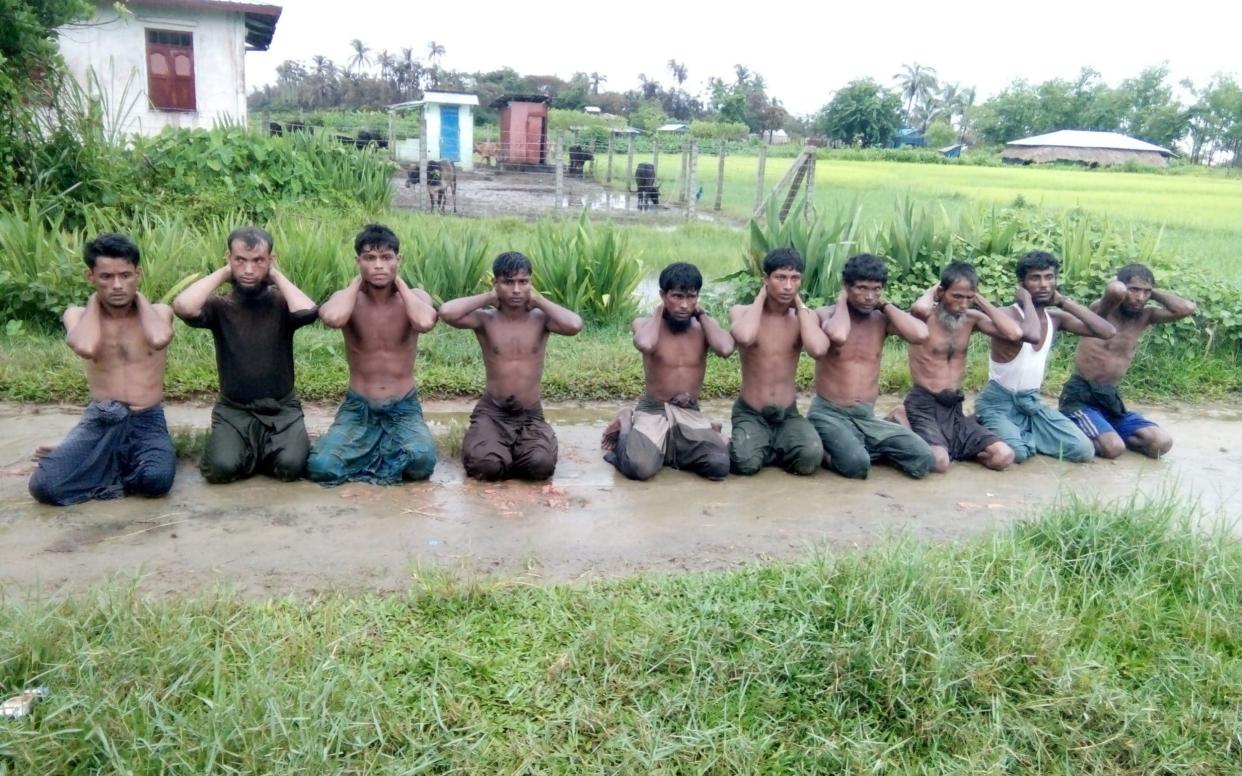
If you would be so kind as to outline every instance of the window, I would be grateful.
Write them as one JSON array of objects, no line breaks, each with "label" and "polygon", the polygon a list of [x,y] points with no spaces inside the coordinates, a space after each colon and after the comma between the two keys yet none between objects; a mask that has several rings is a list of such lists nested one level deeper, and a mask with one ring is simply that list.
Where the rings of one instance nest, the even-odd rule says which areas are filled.
[{"label": "window", "polygon": [[147,29],[146,34],[146,46],[149,100],[152,107],[158,110],[177,111],[196,111],[195,84],[192,33],[184,32]]}]

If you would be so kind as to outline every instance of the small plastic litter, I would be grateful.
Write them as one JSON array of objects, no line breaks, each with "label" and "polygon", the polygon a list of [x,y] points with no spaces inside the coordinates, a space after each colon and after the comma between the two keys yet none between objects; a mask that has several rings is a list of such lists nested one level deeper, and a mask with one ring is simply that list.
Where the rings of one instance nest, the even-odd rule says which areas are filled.
[{"label": "small plastic litter", "polygon": [[0,706],[0,717],[20,718],[28,715],[37,701],[48,696],[48,690],[44,687],[36,687],[6,699]]}]

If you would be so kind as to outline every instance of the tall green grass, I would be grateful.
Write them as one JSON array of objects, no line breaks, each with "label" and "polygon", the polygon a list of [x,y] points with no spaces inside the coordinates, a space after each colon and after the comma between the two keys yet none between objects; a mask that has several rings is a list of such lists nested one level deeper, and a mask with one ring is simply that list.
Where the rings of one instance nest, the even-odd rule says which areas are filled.
[{"label": "tall green grass", "polygon": [[405,596],[246,601],[227,595],[149,600],[119,585],[63,602],[9,602],[0,612],[0,690],[13,691],[38,683],[50,691],[33,716],[0,725],[0,767],[15,773],[188,772],[237,773],[1039,773],[1044,774],[1235,773],[1242,752],[1237,706],[1242,693],[1242,547],[1224,532],[1202,533],[1179,503],[1067,503],[1000,533],[956,548],[898,540],[869,551],[722,573],[662,576],[548,587],[500,582],[454,582],[436,573],[417,573]]}]

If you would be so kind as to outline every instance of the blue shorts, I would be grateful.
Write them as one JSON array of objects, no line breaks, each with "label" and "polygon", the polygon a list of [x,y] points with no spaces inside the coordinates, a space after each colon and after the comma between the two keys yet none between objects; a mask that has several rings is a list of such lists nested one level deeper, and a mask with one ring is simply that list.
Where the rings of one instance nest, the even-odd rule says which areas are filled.
[{"label": "blue shorts", "polygon": [[1089,439],[1094,440],[1104,434],[1116,432],[1124,442],[1132,437],[1141,429],[1158,425],[1135,412],[1129,411],[1122,415],[1112,415],[1097,407],[1085,405],[1079,409],[1067,414]]}]

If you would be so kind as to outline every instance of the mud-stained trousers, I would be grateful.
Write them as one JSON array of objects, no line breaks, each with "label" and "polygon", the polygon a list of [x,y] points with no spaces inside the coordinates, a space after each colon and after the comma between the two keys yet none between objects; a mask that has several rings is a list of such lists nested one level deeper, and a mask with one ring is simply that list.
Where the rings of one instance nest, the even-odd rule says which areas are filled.
[{"label": "mud-stained trousers", "polygon": [[823,450],[819,437],[806,418],[801,416],[795,403],[785,407],[768,406],[758,410],[751,407],[740,398],[735,401],[732,411],[732,431],[730,447],[731,469],[735,474],[754,475],[764,466],[779,466],[788,472],[803,475],[813,474],[822,464]]},{"label": "mud-stained trousers", "polygon": [[817,395],[812,401],[807,417],[816,430],[828,456],[827,467],[848,478],[865,479],[873,463],[887,459],[897,468],[911,477],[922,478],[933,468],[934,457],[926,442],[904,426],[876,417],[873,404],[861,402],[847,407],[842,407]]},{"label": "mud-stained trousers", "polygon": [[989,381],[977,397],[975,404],[976,418],[1014,450],[1016,463],[1021,463],[1037,453],[1065,459],[1074,462],[1088,462],[1094,457],[1094,446],[1069,417],[1043,403],[1038,389],[1014,393],[1004,388],[994,381]]},{"label": "mud-stained trousers", "polygon": [[544,419],[541,406],[525,409],[511,396],[500,402],[485,393],[472,412],[463,443],[463,462],[468,476],[483,480],[521,479],[544,480],[551,478],[555,470],[558,454],[557,438],[551,427]]},{"label": "mud-stained trousers", "polygon": [[162,405],[156,405],[134,413],[123,403],[115,401],[92,401],[87,405],[79,422],[56,448],[39,462],[28,484],[31,497],[44,504],[66,506],[94,499],[112,499],[128,494],[162,496],[170,490],[174,480],[176,463],[174,447],[167,428]]},{"label": "mud-stained trousers", "polygon": [[630,431],[618,437],[616,449],[608,459],[627,479],[650,480],[665,466],[692,472],[709,479],[720,480],[728,474],[730,466],[728,443],[722,435],[700,411],[697,402],[682,405],[662,402],[645,395],[633,411]]},{"label": "mud-stained trousers", "polygon": [[434,439],[423,418],[421,404],[416,390],[411,390],[407,395],[382,401],[372,401],[352,391],[347,392],[331,427],[314,445],[307,463],[307,477],[328,487],[346,482],[365,482],[381,485],[398,484],[407,480],[425,480],[431,476],[437,460]]},{"label": "mud-stained trousers", "polygon": [[213,484],[226,483],[262,473],[284,481],[297,480],[305,469],[310,446],[301,405],[294,392],[280,399],[263,399],[243,404],[220,397],[213,408],[211,433],[200,467],[204,479]]}]

